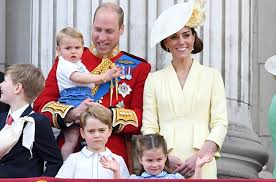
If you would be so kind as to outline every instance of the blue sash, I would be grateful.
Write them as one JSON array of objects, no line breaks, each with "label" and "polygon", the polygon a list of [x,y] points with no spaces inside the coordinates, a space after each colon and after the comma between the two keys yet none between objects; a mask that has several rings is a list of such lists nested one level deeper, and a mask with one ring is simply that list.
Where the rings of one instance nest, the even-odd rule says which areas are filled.
[{"label": "blue sash", "polygon": [[[130,67],[132,69],[134,68],[142,62],[142,61],[136,59],[127,55],[123,55],[117,59],[119,60],[114,61],[115,65],[122,67],[123,66],[126,68]],[[99,88],[93,98],[94,102],[96,102],[100,100],[103,96],[109,92],[110,86],[110,81],[100,85]],[[121,79],[118,76],[118,81],[119,83]]]}]

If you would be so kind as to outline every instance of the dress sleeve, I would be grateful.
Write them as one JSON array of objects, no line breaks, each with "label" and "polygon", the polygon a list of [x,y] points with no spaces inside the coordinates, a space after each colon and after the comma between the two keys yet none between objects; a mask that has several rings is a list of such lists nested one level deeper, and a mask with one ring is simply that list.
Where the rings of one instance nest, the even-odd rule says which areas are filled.
[{"label": "dress sleeve", "polygon": [[207,138],[207,140],[209,140],[215,142],[219,147],[219,152],[227,132],[228,123],[227,114],[226,101],[224,84],[220,73],[216,70],[215,70],[214,74],[214,78],[212,91],[211,100],[210,124],[209,125],[211,130]]},{"label": "dress sleeve", "polygon": [[142,134],[144,135],[146,134],[159,133],[160,130],[158,122],[157,103],[156,98],[157,100],[155,93],[153,74],[149,74],[149,75],[145,83],[144,93],[143,100],[144,103],[143,108],[143,122],[141,130]]}]

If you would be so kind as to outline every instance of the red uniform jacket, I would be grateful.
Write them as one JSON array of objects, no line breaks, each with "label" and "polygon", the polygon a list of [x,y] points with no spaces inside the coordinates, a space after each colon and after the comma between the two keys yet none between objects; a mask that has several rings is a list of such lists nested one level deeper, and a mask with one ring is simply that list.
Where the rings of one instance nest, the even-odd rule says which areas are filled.
[{"label": "red uniform jacket", "polygon": [[[130,80],[124,79],[119,80],[119,87],[125,82],[124,86],[129,86],[128,91],[131,91],[123,97],[124,94],[118,94],[118,100],[116,100],[116,92],[114,88],[112,99],[112,107],[118,107],[119,104],[124,108],[129,110],[118,110],[116,115],[113,111],[113,121],[119,121],[120,124],[125,120],[119,117],[127,113],[127,115],[133,115],[135,116],[130,116],[131,120],[136,117],[137,122],[135,127],[135,124],[128,124],[128,122],[117,130],[119,132],[113,132],[107,143],[107,147],[113,152],[123,157],[127,164],[127,152],[125,139],[127,134],[139,134],[142,122],[142,115],[143,95],[144,83],[151,68],[149,63],[142,59],[121,51],[118,55],[110,59],[112,62],[121,63],[127,67],[133,63],[133,61],[137,63],[136,66],[125,71],[130,73],[132,78]],[[58,59],[56,58],[55,62],[47,77],[46,82],[46,86],[42,92],[34,102],[34,111],[42,111],[43,107],[52,101],[57,101],[59,97],[59,92],[56,77],[56,71],[57,67]],[[85,48],[82,57],[82,62],[91,73],[102,61],[102,59],[95,56],[91,52],[88,48]],[[64,116],[61,116],[52,112],[43,112],[50,120],[53,127],[60,128],[66,127],[63,120]],[[106,94],[102,97],[101,102],[105,107],[110,107],[110,90],[108,90]],[[98,73],[94,72],[96,74]]]}]

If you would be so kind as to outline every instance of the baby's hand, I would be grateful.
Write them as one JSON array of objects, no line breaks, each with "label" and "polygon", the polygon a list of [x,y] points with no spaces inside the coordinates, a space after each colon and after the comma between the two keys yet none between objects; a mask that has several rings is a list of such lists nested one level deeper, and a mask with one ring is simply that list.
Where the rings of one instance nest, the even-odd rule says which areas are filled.
[{"label": "baby's hand", "polygon": [[113,70],[112,76],[114,77],[112,78],[115,78],[121,75],[122,68],[118,66],[114,66],[114,67],[110,69]]},{"label": "baby's hand", "polygon": [[100,161],[100,162],[103,166],[104,168],[112,170],[115,174],[116,173],[118,172],[120,168],[119,169],[119,164],[117,160],[113,157],[112,156],[112,160],[109,160],[107,157],[103,156],[102,156],[99,161]]},{"label": "baby's hand", "polygon": [[110,75],[112,78],[115,78],[120,76],[122,68],[118,66],[113,66],[115,67],[111,68]]},{"label": "baby's hand", "polygon": [[206,163],[207,163],[211,162],[213,158],[214,152],[210,151],[209,150],[206,154],[201,157],[198,156],[196,162],[196,166],[201,167]]},{"label": "baby's hand", "polygon": [[114,78],[116,78],[120,76],[121,74],[121,67],[117,66],[114,66],[114,67],[108,70],[103,74],[103,79],[101,79],[105,81],[103,82],[106,82],[112,80]]}]

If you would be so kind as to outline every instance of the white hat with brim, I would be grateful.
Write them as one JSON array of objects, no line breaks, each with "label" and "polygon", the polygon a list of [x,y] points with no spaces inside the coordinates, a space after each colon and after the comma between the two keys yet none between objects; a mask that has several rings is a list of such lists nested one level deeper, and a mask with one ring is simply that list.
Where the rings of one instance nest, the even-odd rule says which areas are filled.
[{"label": "white hat with brim", "polygon": [[274,75],[276,75],[276,55],[275,55],[271,57],[265,62],[265,69],[270,73]]},{"label": "white hat with brim", "polygon": [[182,3],[169,7],[169,8],[162,12],[155,22],[152,28],[150,46],[152,47],[154,46],[166,38],[182,29],[188,22],[192,15],[193,9],[193,1],[189,1],[191,2]]}]

